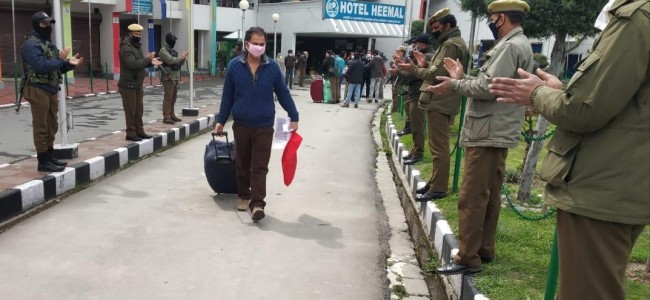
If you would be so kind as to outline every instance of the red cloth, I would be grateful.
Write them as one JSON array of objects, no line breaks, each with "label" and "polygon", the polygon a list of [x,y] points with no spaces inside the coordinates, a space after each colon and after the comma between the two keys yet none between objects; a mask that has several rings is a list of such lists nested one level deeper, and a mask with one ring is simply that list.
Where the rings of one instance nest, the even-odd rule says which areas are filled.
[{"label": "red cloth", "polygon": [[289,186],[294,178],[297,165],[297,151],[303,139],[297,132],[292,132],[291,136],[284,150],[282,157],[282,166],[285,186]]}]

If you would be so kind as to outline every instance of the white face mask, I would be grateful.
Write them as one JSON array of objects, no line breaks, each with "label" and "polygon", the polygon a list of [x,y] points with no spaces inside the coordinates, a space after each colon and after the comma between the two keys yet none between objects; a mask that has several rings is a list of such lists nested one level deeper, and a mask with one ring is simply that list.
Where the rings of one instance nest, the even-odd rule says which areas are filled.
[{"label": "white face mask", "polygon": [[616,1],[614,0],[610,0],[603,8],[599,14],[595,22],[594,27],[600,30],[604,30],[610,21],[610,16],[608,11],[613,3]]}]

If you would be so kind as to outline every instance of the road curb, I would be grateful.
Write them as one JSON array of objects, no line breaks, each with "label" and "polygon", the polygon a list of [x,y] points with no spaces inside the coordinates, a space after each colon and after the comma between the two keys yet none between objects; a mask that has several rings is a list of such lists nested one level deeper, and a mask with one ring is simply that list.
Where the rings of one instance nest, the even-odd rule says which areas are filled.
[{"label": "road curb", "polygon": [[[427,182],[420,177],[421,172],[412,165],[405,165],[403,157],[409,154],[397,133],[398,131],[393,122],[391,116],[391,104],[387,109],[387,121],[384,130],[389,140],[392,150],[392,157],[395,164],[395,169],[399,174],[404,184],[405,195],[415,207],[422,223],[423,229],[427,232],[426,237],[435,250],[440,263],[443,265],[449,263],[453,257],[458,251],[458,243],[450,227],[439,208],[432,202],[427,202],[419,203],[414,200],[417,188],[424,186]],[[472,276],[458,275],[441,276],[447,294],[450,299],[473,300],[483,300],[488,298],[479,292]]]},{"label": "road curb", "polygon": [[0,224],[10,219],[46,204],[53,199],[67,192],[92,182],[114,172],[127,165],[177,142],[187,139],[214,124],[217,114],[210,114],[166,131],[156,134],[153,138],[130,144],[68,166],[64,171],[51,173],[16,186],[10,189],[0,192]]}]

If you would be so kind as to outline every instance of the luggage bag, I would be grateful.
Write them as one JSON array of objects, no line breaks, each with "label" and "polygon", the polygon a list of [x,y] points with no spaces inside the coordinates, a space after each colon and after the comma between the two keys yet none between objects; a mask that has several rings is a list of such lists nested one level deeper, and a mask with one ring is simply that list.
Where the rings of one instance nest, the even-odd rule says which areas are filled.
[{"label": "luggage bag", "polygon": [[212,139],[206,146],[204,156],[204,170],[209,186],[218,194],[238,194],[237,185],[235,159],[235,146],[234,142],[229,142],[228,136],[227,132],[223,132],[220,136],[225,136],[226,142],[221,141],[216,139],[217,134],[212,131]]}]

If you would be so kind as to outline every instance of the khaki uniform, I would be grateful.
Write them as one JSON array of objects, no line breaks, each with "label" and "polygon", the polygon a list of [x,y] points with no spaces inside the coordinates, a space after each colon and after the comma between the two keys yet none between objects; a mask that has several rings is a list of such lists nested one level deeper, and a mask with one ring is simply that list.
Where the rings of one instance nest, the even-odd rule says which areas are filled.
[{"label": "khaki uniform", "polygon": [[[414,158],[422,158],[424,150],[425,118],[425,111],[418,107],[417,102],[420,97],[421,91],[420,91],[423,81],[422,79],[417,78],[413,72],[399,71],[399,76],[403,76],[404,83],[408,85],[408,95],[404,95],[404,102],[407,113],[407,117],[406,121],[410,123],[413,141],[413,146],[410,152]],[[432,47],[429,44],[425,49],[421,49],[421,51],[426,57],[428,62],[433,57],[434,51]]]},{"label": "khaki uniform", "polygon": [[162,74],[162,81],[164,90],[163,109],[163,118],[165,119],[176,118],[174,108],[177,98],[178,86],[181,76],[181,67],[185,60],[184,58],[178,57],[178,53],[166,42],[159,52],[160,59],[163,63],[162,67],[166,70]]},{"label": "khaki uniform", "polygon": [[461,37],[460,30],[456,27],[448,30],[440,35],[437,42],[441,45],[434,54],[427,68],[416,68],[414,72],[415,76],[424,80],[420,89],[421,93],[418,103],[418,107],[426,111],[428,128],[429,146],[433,159],[432,175],[428,183],[430,192],[448,192],[448,187],[450,166],[449,127],[454,117],[459,111],[461,96],[452,94],[443,96],[439,96],[426,91],[428,86],[439,84],[435,76],[449,76],[449,73],[445,70],[443,61],[445,57],[465,62],[468,56],[468,50],[465,42]]},{"label": "khaki uniform", "polygon": [[577,67],[577,71],[563,90],[539,87],[533,91],[531,99],[541,115],[558,126],[558,130],[547,146],[548,152],[540,176],[546,182],[545,201],[558,208],[558,239],[560,259],[560,286],[558,299],[624,299],[624,271],[634,242],[645,225],[650,223],[650,138],[650,30],[650,3],[646,0],[625,0],[615,2],[610,11],[611,21],[594,43],[589,54]]},{"label": "khaki uniform", "polygon": [[467,266],[479,266],[481,262],[480,257],[494,257],[495,235],[501,204],[501,186],[503,182],[507,149],[517,147],[524,114],[524,107],[496,102],[496,97],[488,92],[488,85],[493,77],[508,77],[512,78],[518,68],[532,72],[534,63],[533,55],[529,40],[524,34],[522,28],[518,27],[499,40],[497,44],[486,55],[487,59],[476,78],[468,76],[460,80],[452,80],[450,90],[455,93],[473,98],[468,103],[467,113],[461,135],[461,144],[467,149],[458,206],[459,216],[460,245],[458,254],[453,258],[456,264]]},{"label": "khaki uniform", "polygon": [[118,89],[122,97],[123,106],[125,114],[126,128],[126,136],[145,135],[142,118],[143,114],[143,82],[146,75],[145,68],[152,66],[151,61],[144,56],[140,49],[140,43],[136,44],[132,43],[128,35],[122,38],[119,52],[121,71],[120,78],[118,82]]}]

